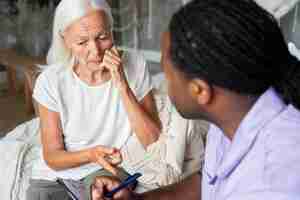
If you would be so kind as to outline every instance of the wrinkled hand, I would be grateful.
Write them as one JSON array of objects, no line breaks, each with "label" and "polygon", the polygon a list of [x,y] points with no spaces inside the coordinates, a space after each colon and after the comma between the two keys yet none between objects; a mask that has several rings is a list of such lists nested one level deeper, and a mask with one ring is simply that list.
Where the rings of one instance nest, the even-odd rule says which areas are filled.
[{"label": "wrinkled hand", "polygon": [[111,74],[112,80],[115,86],[119,89],[123,89],[127,87],[128,86],[126,77],[124,72],[123,67],[121,56],[115,46],[112,47],[112,48],[105,51],[105,56],[104,54],[103,60],[101,64],[101,67],[108,69]]},{"label": "wrinkled hand", "polygon": [[[92,200],[106,200],[106,198],[104,196],[104,191],[110,191],[117,187],[120,183],[121,182],[117,179],[112,177],[108,177],[102,176],[100,177],[96,177],[92,186]],[[132,191],[128,188],[125,188],[121,190],[114,195],[113,199],[120,200],[131,200],[133,195]]]},{"label": "wrinkled hand", "polygon": [[96,163],[100,165],[105,169],[112,173],[112,174],[117,175],[118,173],[117,167],[116,166],[120,164],[122,161],[122,157],[121,153],[118,149],[114,148],[111,148],[99,145],[95,147],[90,149],[89,154],[90,152],[90,162]]}]

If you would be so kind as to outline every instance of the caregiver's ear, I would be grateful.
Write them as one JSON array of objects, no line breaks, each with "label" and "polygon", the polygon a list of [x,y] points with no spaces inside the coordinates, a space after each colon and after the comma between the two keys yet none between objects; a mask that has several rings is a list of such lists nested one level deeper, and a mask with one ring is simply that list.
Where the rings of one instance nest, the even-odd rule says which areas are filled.
[{"label": "caregiver's ear", "polygon": [[199,105],[204,105],[209,104],[212,98],[213,93],[213,89],[211,85],[206,81],[201,79],[195,78],[188,83],[188,88],[190,93],[192,97],[193,98],[197,101]]}]

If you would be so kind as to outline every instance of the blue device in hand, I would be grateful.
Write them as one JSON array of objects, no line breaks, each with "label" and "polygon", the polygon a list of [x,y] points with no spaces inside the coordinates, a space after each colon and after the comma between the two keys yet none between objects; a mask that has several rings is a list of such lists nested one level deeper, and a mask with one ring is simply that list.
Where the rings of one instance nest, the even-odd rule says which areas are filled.
[{"label": "blue device in hand", "polygon": [[136,184],[137,183],[137,179],[141,176],[143,175],[140,173],[136,173],[132,175],[125,179],[119,186],[108,192],[104,193],[104,197],[109,198],[113,198],[114,194],[123,189],[127,187],[132,184]]}]

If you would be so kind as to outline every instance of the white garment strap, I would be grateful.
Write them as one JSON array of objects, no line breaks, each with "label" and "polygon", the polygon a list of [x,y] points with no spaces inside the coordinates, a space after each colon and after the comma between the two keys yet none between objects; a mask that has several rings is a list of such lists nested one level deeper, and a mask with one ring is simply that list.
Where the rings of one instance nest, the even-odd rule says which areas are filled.
[{"label": "white garment strap", "polygon": [[257,3],[272,14],[273,14],[276,19],[280,19],[282,17],[295,7],[296,5],[300,0],[255,0]]}]

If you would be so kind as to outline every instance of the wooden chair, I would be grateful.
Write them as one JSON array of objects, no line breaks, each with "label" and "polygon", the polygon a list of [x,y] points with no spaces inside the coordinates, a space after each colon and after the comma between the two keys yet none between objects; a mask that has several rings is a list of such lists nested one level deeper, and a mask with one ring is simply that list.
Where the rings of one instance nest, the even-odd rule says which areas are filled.
[{"label": "wooden chair", "polygon": [[25,77],[24,84],[24,89],[25,99],[26,111],[28,115],[33,115],[34,113],[37,117],[38,115],[38,113],[37,104],[32,97],[35,82],[37,78],[40,73],[40,71],[36,65],[35,64],[26,66],[24,72]]},{"label": "wooden chair", "polygon": [[0,63],[4,66],[6,67],[8,84],[9,86],[9,92],[14,95],[16,95],[18,89],[17,82],[17,68],[21,68],[19,69],[24,73],[25,77],[25,79],[23,83],[24,85],[24,89],[26,104],[26,109],[28,114],[32,114],[34,110],[34,107],[32,101],[31,95],[32,93],[35,80],[38,74],[38,69],[35,64],[43,64],[47,63],[45,57],[35,57],[17,54],[19,53],[14,49],[0,49]]}]

